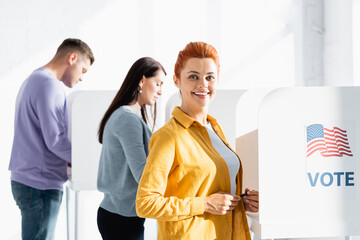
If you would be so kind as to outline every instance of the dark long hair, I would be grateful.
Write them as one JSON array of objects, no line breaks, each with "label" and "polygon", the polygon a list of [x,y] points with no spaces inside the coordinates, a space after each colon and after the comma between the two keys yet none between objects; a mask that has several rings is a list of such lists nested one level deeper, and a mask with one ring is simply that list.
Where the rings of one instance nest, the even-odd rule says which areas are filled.
[{"label": "dark long hair", "polygon": [[[139,84],[143,76],[147,78],[152,77],[156,75],[157,71],[162,70],[166,74],[165,70],[161,64],[157,61],[152,58],[148,57],[144,57],[137,60],[132,66],[126,76],[120,88],[112,102],[106,112],[100,123],[98,133],[98,139],[101,144],[103,141],[103,135],[105,126],[112,113],[121,106],[128,105],[137,101],[139,94]],[[147,113],[145,105],[141,105],[141,112],[142,118],[146,124],[147,122]],[[155,126],[156,116],[156,104],[155,102],[154,111],[152,114],[153,119],[153,123]]]}]

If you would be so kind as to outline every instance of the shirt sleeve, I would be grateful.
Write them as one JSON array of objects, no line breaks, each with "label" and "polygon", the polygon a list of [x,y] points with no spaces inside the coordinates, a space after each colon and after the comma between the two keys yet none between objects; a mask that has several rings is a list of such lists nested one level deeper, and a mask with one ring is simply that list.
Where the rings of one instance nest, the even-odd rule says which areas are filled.
[{"label": "shirt sleeve", "polygon": [[125,157],[131,172],[138,184],[146,162],[147,155],[144,148],[149,146],[144,146],[144,137],[142,124],[140,119],[133,113],[128,114],[124,114],[118,121],[118,130],[117,137],[124,151]]},{"label": "shirt sleeve", "polygon": [[68,129],[67,129],[66,98],[65,94],[61,86],[51,80],[48,80],[39,85],[39,89],[35,99],[35,106],[37,115],[39,120],[40,126],[44,141],[48,149],[56,155],[67,162],[71,162],[71,144],[67,134]]},{"label": "shirt sleeve", "polygon": [[189,197],[181,199],[175,196],[165,196],[164,197],[168,182],[168,176],[171,170],[175,156],[175,141],[173,136],[166,132],[158,130],[152,137],[150,141],[150,151],[145,168],[138,187],[136,202],[136,210],[139,217],[150,218],[154,218],[163,221],[176,221],[186,219],[196,215],[200,215],[204,213],[204,197]]}]

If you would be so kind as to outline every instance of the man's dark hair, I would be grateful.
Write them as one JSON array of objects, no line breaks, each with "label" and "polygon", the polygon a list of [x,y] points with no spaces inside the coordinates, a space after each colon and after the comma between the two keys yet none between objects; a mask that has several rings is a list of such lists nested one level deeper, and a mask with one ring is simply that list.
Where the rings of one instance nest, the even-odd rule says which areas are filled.
[{"label": "man's dark hair", "polygon": [[56,54],[66,54],[69,52],[73,51],[77,51],[86,56],[89,58],[91,65],[92,65],[95,60],[94,56],[91,49],[90,48],[87,44],[79,39],[69,38],[67,40],[66,38],[58,48]]}]

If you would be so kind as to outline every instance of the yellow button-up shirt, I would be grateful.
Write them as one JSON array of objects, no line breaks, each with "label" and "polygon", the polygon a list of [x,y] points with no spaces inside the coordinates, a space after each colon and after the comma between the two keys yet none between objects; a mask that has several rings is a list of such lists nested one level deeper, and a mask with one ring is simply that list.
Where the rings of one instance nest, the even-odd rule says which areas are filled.
[{"label": "yellow button-up shirt", "polygon": [[[241,201],[231,214],[223,215],[216,215],[204,212],[204,197],[220,191],[231,193],[230,177],[226,162],[218,153],[213,146],[205,127],[181,111],[177,106],[172,113],[173,117],[165,125],[152,135],[149,147],[150,152],[138,188],[136,203],[136,211],[140,217],[149,218],[154,218],[158,220],[158,240],[166,240],[188,239],[193,240],[213,239],[228,240],[251,240],[243,203]],[[207,118],[213,126],[214,130],[226,145],[230,148],[219,125],[214,118],[208,114]],[[236,194],[240,194],[242,186],[242,168],[240,162],[240,169],[236,181]]]}]

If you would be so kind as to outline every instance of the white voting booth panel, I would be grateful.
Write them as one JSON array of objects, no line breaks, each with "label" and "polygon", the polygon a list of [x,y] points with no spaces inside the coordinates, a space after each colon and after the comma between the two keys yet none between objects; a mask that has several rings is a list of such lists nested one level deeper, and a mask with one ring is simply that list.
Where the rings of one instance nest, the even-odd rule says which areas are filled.
[{"label": "white voting booth panel", "polygon": [[[79,192],[83,190],[97,190],[97,175],[99,160],[101,149],[101,145],[98,141],[97,132],[100,122],[116,93],[116,91],[78,91],[69,95],[68,99],[69,121],[69,134],[72,144],[72,162],[71,175],[66,188],[66,204],[67,226],[67,240],[74,239],[76,240],[81,239],[79,227],[80,218],[79,214],[80,208]],[[70,193],[69,188],[75,192],[74,219],[74,225],[71,224],[70,214],[71,215]],[[74,230],[74,234],[70,234],[72,228]]]},{"label": "white voting booth panel", "polygon": [[[241,158],[244,170],[243,176],[244,186],[248,188],[258,190],[259,188],[258,177],[258,110],[262,100],[266,95],[274,89],[272,88],[259,88],[254,90],[250,90],[244,93],[241,98],[237,101],[235,110],[236,114],[236,124],[235,128],[236,136],[236,151]],[[257,173],[255,178],[254,173]],[[243,164],[246,162],[246,165]]]},{"label": "white voting booth panel", "polygon": [[101,120],[114,97],[115,97],[116,91],[79,91],[72,93],[69,97],[69,108],[70,128],[72,147],[72,167],[71,178],[69,181],[70,188],[76,191],[83,190],[96,190],[97,173],[101,149],[101,145],[98,141],[97,131]]},{"label": "white voting booth panel", "polygon": [[357,106],[360,101],[360,87],[309,87],[305,88],[282,88],[274,90],[264,89],[251,90],[243,95],[237,106],[237,116],[242,115],[241,119],[237,119],[237,130],[236,149],[243,162],[244,168],[244,185],[253,187],[260,191],[260,210],[258,216],[253,216],[251,229],[258,236],[264,239],[277,238],[330,237],[360,235],[360,174],[359,146],[360,134],[360,110]]}]

